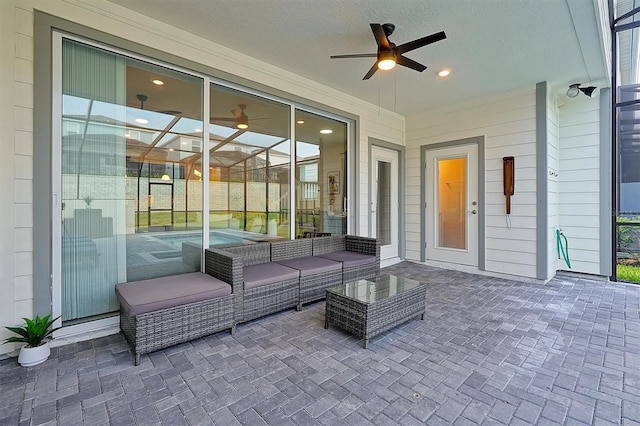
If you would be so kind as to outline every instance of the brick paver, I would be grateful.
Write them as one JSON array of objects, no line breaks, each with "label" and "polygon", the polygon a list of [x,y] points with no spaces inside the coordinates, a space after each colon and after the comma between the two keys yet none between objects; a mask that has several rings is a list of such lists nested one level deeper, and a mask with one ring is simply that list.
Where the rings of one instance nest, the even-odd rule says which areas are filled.
[{"label": "brick paver", "polygon": [[545,285],[481,276],[404,262],[382,270],[428,282],[425,321],[412,321],[372,340],[365,351],[357,339],[333,327],[324,331],[324,302],[306,305],[301,312],[290,310],[238,326],[235,336],[224,332],[144,356],[136,368],[120,334],[52,349],[51,359],[39,366],[21,369],[13,358],[0,361],[0,425],[54,424],[67,425],[239,424],[308,425],[377,424],[459,424],[463,425],[522,424],[640,424],[640,287],[566,275],[556,277]]}]

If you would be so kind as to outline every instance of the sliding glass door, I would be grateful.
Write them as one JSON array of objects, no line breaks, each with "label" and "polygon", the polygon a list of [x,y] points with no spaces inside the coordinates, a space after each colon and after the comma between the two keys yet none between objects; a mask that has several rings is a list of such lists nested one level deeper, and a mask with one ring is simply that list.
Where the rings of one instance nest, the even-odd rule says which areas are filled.
[{"label": "sliding glass door", "polygon": [[60,194],[60,209],[53,216],[61,219],[53,231],[54,314],[60,313],[65,326],[115,315],[118,306],[114,291],[115,284],[202,270],[203,248],[295,238],[318,232],[337,234],[347,233],[347,122],[296,109],[294,103],[255,94],[153,61],[114,52],[98,45],[57,34],[54,40],[60,51],[54,53],[54,99],[54,115],[58,117],[54,129],[52,191],[55,199]]},{"label": "sliding glass door", "polygon": [[62,45],[62,64],[61,159],[62,229],[60,234],[62,311],[63,321],[76,321],[109,313],[118,309],[113,287],[116,283],[199,270],[201,265],[182,261],[182,244],[186,242],[202,243],[201,204],[189,202],[189,197],[201,200],[200,186],[190,183],[201,157],[202,139],[202,79],[180,73],[64,38]]}]

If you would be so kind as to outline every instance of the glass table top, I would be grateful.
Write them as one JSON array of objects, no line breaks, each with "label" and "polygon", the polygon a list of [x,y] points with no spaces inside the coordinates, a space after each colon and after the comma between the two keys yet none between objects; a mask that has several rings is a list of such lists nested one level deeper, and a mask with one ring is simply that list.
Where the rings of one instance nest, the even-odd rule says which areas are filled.
[{"label": "glass table top", "polygon": [[412,279],[400,277],[388,274],[383,274],[376,280],[365,280],[363,279],[346,283],[346,284],[328,289],[327,291],[337,295],[353,299],[365,303],[375,303],[389,298],[401,293],[412,290],[424,284]]}]

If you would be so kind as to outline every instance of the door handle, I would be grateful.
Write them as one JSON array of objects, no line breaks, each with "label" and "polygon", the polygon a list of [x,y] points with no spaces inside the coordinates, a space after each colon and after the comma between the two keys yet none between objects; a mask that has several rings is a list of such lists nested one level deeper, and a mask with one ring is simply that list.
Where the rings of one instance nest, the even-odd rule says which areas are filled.
[{"label": "door handle", "polygon": [[470,213],[475,214],[477,214],[477,210],[473,209],[475,210],[471,210]]}]

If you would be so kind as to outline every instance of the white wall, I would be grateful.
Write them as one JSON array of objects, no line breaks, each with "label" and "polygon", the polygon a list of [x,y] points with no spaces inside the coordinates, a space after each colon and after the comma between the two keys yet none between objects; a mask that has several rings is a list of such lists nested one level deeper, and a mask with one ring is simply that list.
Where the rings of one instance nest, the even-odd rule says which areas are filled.
[{"label": "white wall", "polygon": [[[536,110],[535,87],[432,110],[407,117],[407,169],[406,182],[407,200],[406,219],[407,259],[420,260],[420,189],[422,185],[420,178],[420,146],[479,136],[485,136],[485,204],[486,224],[485,231],[486,259],[485,266],[488,271],[536,278]],[[502,156],[515,156],[515,194],[512,198],[511,230],[507,226],[503,188]]]},{"label": "white wall", "polygon": [[546,174],[547,184],[547,272],[546,280],[553,278],[558,268],[559,262],[557,255],[557,238],[556,231],[559,225],[559,199],[558,195],[559,189],[559,112],[557,106],[556,97],[548,92],[547,97],[546,122],[547,122],[547,170]]},{"label": "white wall", "polygon": [[600,190],[599,174],[600,170],[600,139],[599,112],[600,100],[580,95],[578,97],[564,100],[564,105],[559,109],[560,119],[559,225],[568,239],[571,270],[567,267],[563,260],[558,263],[559,269],[592,274],[600,274],[600,244],[599,240],[600,214],[599,194]]},{"label": "white wall", "polygon": [[[33,98],[32,91],[33,69],[33,45],[32,41],[33,27],[32,15],[24,10],[13,7],[13,1],[0,3],[0,58],[0,92],[3,98],[0,108],[0,143],[3,154],[0,158],[0,197],[3,201],[0,210],[0,233],[5,239],[0,248],[0,326],[13,325],[21,322],[22,317],[32,315],[32,300],[33,294],[32,275],[33,257],[32,226],[33,222],[32,207],[32,119]],[[0,345],[0,353],[11,351],[14,345]],[[0,340],[8,335],[3,327],[0,332]]]},{"label": "white wall", "polygon": [[[32,224],[33,80],[33,10],[37,9],[53,15],[193,61],[204,64],[228,73],[360,116],[358,145],[359,161],[356,169],[349,177],[352,182],[356,175],[360,176],[356,204],[359,208],[359,228],[351,231],[365,236],[368,231],[367,141],[371,137],[403,145],[404,118],[396,114],[262,62],[177,29],[170,30],[167,25],[107,2],[89,2],[77,0],[4,0],[0,2],[0,87],[4,98],[0,106],[0,142],[3,154],[0,158],[0,196],[3,201],[0,211],[0,235],[12,236],[13,244],[0,244],[0,317],[0,326],[19,324],[21,317],[32,316],[33,285]],[[0,353],[10,352],[14,348],[10,345],[0,345]],[[9,336],[3,326],[0,331],[0,339]]]}]

